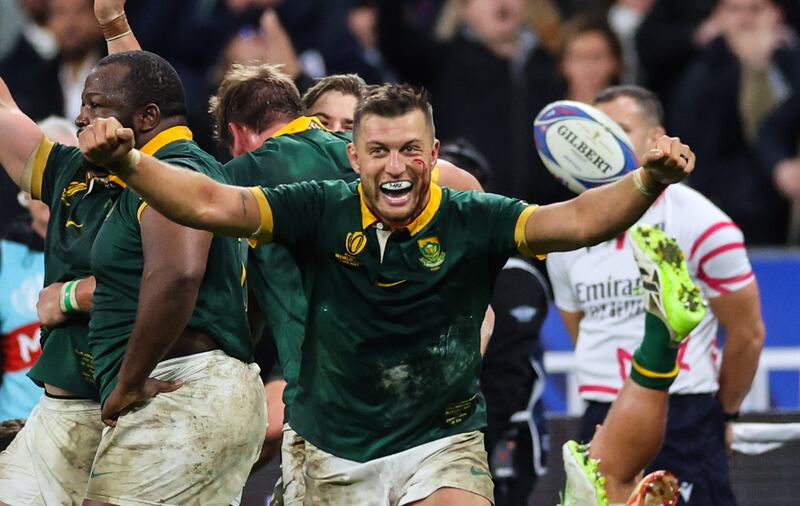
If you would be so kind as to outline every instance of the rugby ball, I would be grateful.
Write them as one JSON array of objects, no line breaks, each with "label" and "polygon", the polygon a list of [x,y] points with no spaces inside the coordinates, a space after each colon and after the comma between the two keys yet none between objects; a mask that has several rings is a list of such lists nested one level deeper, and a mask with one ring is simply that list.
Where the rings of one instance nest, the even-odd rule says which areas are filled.
[{"label": "rugby ball", "polygon": [[534,138],[538,152],[546,167],[555,177],[576,193],[614,181],[639,167],[638,161],[631,142],[622,128],[604,113],[590,105],[574,101],[559,101],[546,105],[534,120]]}]

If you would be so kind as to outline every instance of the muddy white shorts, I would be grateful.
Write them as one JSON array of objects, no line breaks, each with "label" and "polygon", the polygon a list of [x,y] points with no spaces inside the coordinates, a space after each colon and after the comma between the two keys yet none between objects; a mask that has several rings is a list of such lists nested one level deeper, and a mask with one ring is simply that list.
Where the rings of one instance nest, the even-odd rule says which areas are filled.
[{"label": "muddy white shorts", "polygon": [[105,428],[93,465],[86,498],[119,505],[166,504],[230,505],[241,491],[263,444],[266,431],[266,404],[264,391],[257,364],[247,364],[217,350],[162,361],[150,376],[166,381],[183,380],[184,384],[174,392],[160,394],[120,417],[115,428]]},{"label": "muddy white shorts", "polygon": [[332,504],[349,504],[363,506],[400,506],[424,499],[439,489],[447,487],[465,490],[481,496],[493,503],[493,484],[485,452],[483,435],[479,430],[443,438],[394,454],[362,463],[336,457],[317,448],[309,442],[305,442],[305,505]]},{"label": "muddy white shorts", "polygon": [[84,498],[90,470],[99,444],[104,426],[101,421],[100,406],[97,402],[85,400],[59,399],[42,396],[21,430],[5,451],[0,454],[0,502],[16,506],[71,504],[81,504]]}]

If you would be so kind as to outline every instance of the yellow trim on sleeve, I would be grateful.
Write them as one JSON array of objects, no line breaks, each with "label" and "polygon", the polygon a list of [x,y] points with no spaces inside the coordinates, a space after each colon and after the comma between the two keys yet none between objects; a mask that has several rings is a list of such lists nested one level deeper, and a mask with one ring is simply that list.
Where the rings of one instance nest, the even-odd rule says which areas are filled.
[{"label": "yellow trim on sleeve", "polygon": [[148,206],[147,202],[143,201],[139,206],[137,210],[136,217],[137,215],[137,220],[141,225],[141,218],[142,214],[147,206]]},{"label": "yellow trim on sleeve", "polygon": [[185,126],[176,126],[167,129],[159,133],[144,145],[139,151],[143,153],[152,156],[165,146],[173,142],[180,140],[193,140],[193,135],[190,129]]},{"label": "yellow trim on sleeve", "polygon": [[542,259],[546,256],[543,255],[536,255],[530,248],[526,239],[526,228],[527,222],[531,215],[538,209],[539,205],[530,205],[521,212],[516,223],[514,233],[514,238],[518,251],[523,255],[531,257],[535,256]]},{"label": "yellow trim on sleeve", "polygon": [[[49,156],[55,143],[44,135],[39,145],[36,149],[33,156],[29,162],[30,166],[30,182],[27,189],[30,191],[32,198],[40,201],[42,197],[42,186],[44,174]],[[26,167],[25,172],[28,172],[28,167]],[[23,179],[27,179],[25,176]]]},{"label": "yellow trim on sleeve", "polygon": [[632,361],[632,366],[636,371],[644,376],[651,378],[673,378],[678,374],[679,370],[679,366],[676,362],[675,368],[671,372],[667,373],[660,373],[648,370],[643,367],[637,363],[634,358]]},{"label": "yellow trim on sleeve", "polygon": [[271,241],[273,233],[273,216],[270,205],[262,188],[258,186],[248,188],[255,198],[258,204],[260,224],[258,230],[255,231],[247,241],[252,248],[259,244],[263,244]]}]

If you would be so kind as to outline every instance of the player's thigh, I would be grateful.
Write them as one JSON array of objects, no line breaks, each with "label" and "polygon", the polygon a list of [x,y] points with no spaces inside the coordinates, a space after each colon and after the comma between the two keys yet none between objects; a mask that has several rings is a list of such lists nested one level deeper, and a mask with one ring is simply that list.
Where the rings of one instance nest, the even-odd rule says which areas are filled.
[{"label": "player's thigh", "polygon": [[492,503],[483,496],[464,490],[446,487],[438,490],[425,499],[411,503],[410,506],[490,506]]},{"label": "player's thigh", "polygon": [[[463,497],[464,504],[485,504],[494,502],[494,485],[489,469],[483,434],[479,431],[466,432],[431,442],[414,449],[402,453],[409,453],[404,459],[409,467],[410,477],[399,501],[400,505],[414,504],[424,499],[431,498],[436,501],[453,496]],[[435,502],[433,504],[451,504]],[[484,500],[475,503],[479,498]]]},{"label": "player's thigh", "polygon": [[185,504],[230,504],[242,489],[253,463],[260,452],[266,428],[266,401],[256,364],[247,364],[219,352],[208,352],[163,362],[153,371],[153,376],[163,380],[183,379],[185,384],[176,391],[159,395],[119,417],[116,427],[105,430],[93,467],[87,494],[88,499],[121,505],[146,503]]},{"label": "player's thigh", "polygon": [[25,425],[6,450],[0,453],[0,501],[12,505],[67,504],[80,504],[85,492],[93,459],[101,437],[103,425],[100,419],[100,408],[98,403],[86,400],[48,398],[43,396],[32,412]]}]

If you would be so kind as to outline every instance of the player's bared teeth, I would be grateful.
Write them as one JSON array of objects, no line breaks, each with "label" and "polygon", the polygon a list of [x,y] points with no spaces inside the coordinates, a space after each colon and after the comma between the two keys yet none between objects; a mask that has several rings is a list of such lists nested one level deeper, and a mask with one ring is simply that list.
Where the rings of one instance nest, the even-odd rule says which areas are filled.
[{"label": "player's bared teeth", "polygon": [[413,184],[409,181],[391,181],[393,182],[388,182],[381,185],[381,189],[389,191],[399,191],[409,189]]}]

